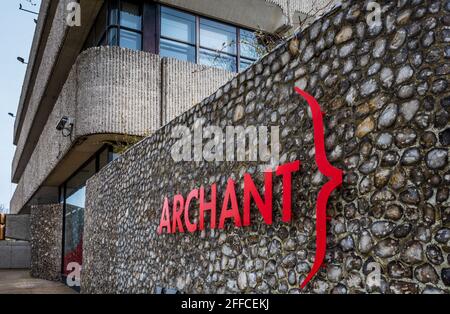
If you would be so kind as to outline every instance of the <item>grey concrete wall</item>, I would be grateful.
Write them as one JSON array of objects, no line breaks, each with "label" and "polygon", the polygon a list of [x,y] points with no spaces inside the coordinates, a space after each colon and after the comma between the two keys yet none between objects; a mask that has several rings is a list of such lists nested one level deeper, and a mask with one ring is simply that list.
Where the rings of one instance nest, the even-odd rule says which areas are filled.
[{"label": "grey concrete wall", "polygon": [[[27,104],[27,111],[20,129],[21,136],[19,137],[15,154],[13,161],[12,168],[13,173],[15,172],[20,158],[25,147],[27,145],[28,135],[33,123],[47,85],[50,78],[59,53],[64,42],[63,40],[66,33],[69,28],[65,21],[66,15],[65,7],[69,0],[64,0],[59,3],[55,14],[50,32],[48,36],[48,45],[41,61],[39,59],[37,74],[37,79],[32,87],[31,95],[28,103]],[[19,108],[19,115],[21,112]]]},{"label": "grey concrete wall", "polygon": [[287,18],[287,25],[292,26],[290,27],[298,26],[298,17],[300,13],[302,17],[311,16],[316,17],[321,14],[325,13],[331,9],[337,4],[343,1],[331,0],[266,0],[267,2],[272,3],[279,5],[282,9]]},{"label": "grey concrete wall", "polygon": [[[33,69],[36,62],[40,62],[40,60],[36,60],[38,52],[41,39],[43,35],[47,19],[52,19],[49,16],[50,0],[43,0],[40,7],[39,12],[38,21],[33,38],[33,40],[28,60],[28,64],[24,80],[24,84],[22,86],[22,90],[17,112],[18,116],[22,114],[25,104],[25,100],[28,88],[31,83],[30,81],[33,74]],[[14,143],[17,144],[17,138],[20,136],[21,128],[23,122],[21,118],[16,119],[14,127]]]},{"label": "grey concrete wall", "polygon": [[[450,214],[449,191],[450,177],[449,148],[449,51],[450,1],[442,0],[425,2],[387,1],[383,4],[382,25],[368,27],[362,1],[350,1],[320,19],[193,108],[173,120],[157,132],[135,146],[88,181],[85,223],[82,289],[84,293],[153,293],[157,286],[177,289],[189,293],[450,293]],[[281,179],[274,179],[274,225],[265,225],[256,208],[252,207],[252,226],[236,229],[229,221],[224,230],[207,230],[191,234],[157,234],[164,199],[216,182],[218,192],[217,209],[220,213],[227,178],[235,179],[238,200],[242,199],[243,173],[249,172],[262,190],[262,174],[253,162],[174,162],[169,152],[176,139],[171,138],[174,127],[185,124],[193,131],[194,120],[205,117],[206,124],[224,127],[228,125],[276,125],[280,126],[281,162],[301,160],[301,171],[293,177],[293,221],[289,225],[281,222]],[[328,202],[327,251],[324,267],[303,291],[298,287],[308,273],[315,259],[315,208],[317,193],[328,179],[321,175],[316,166],[313,128],[308,106],[294,91],[294,85],[304,89],[318,100],[324,113],[325,143],[328,158],[334,166],[344,171],[343,186],[335,191]],[[379,278],[373,279],[374,269],[379,269]]]},{"label": "grey concrete wall", "polygon": [[30,266],[30,243],[26,241],[0,241],[0,269],[28,269]]},{"label": "grey concrete wall", "polygon": [[163,125],[167,123],[192,107],[193,105],[198,103],[213,93],[228,80],[235,76],[235,73],[216,68],[181,61],[169,58],[164,58],[162,69],[162,82],[163,86],[162,91]]},{"label": "grey concrete wall", "polygon": [[5,232],[6,238],[29,241],[30,239],[30,215],[7,215],[6,218]]},{"label": "grey concrete wall", "polygon": [[[111,134],[111,141],[116,138],[115,134],[150,135],[161,126],[162,109],[171,118],[189,108],[212,92],[234,75],[229,72],[170,59],[161,59],[158,55],[115,47],[100,47],[90,49],[82,53],[75,64],[50,115],[28,164],[12,198],[10,206],[12,213],[18,213],[43,183],[52,171],[78,141],[87,136],[97,134]],[[72,137],[64,137],[55,127],[63,115],[75,118],[75,125]],[[160,76],[164,73],[164,80]]]},{"label": "grey concrete wall", "polygon": [[62,257],[62,239],[63,217],[63,209],[61,204],[53,204],[51,205],[38,205],[32,206],[31,211],[31,276],[42,279],[56,281],[60,280],[61,275]]},{"label": "grey concrete wall", "polygon": [[[45,15],[45,29],[38,28],[36,32],[42,32],[42,38],[36,37],[35,40],[39,40],[39,51],[32,51],[36,54],[30,56],[31,62],[28,66],[27,72],[32,71],[31,76],[27,76],[19,105],[15,127],[15,135],[14,142],[17,146],[12,166],[12,182],[18,182],[37,143],[40,135],[54,106],[65,81],[83,46],[84,42],[102,4],[102,0],[80,0],[81,9],[81,27],[70,27],[66,20],[68,15],[67,5],[72,0],[50,1],[48,16]],[[44,5],[40,9],[45,10]]]}]

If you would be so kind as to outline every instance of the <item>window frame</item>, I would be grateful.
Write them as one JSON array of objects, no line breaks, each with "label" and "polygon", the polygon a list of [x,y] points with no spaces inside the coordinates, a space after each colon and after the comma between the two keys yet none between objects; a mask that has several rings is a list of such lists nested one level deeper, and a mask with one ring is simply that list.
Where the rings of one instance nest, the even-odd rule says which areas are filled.
[{"label": "window frame", "polygon": [[[242,27],[199,14],[187,11],[165,4],[156,4],[159,17],[157,22],[159,25],[159,32],[156,37],[158,38],[157,49],[158,47],[157,54],[160,55],[160,39],[172,41],[181,44],[188,45],[195,48],[195,63],[200,65],[200,51],[203,49],[215,54],[222,55],[233,58],[234,60],[237,73],[246,70],[241,68],[241,30],[249,31],[253,33],[256,31],[251,29]],[[195,45],[191,43],[181,40],[163,36],[161,32],[162,12],[162,7],[173,9],[191,15],[195,18]],[[200,45],[201,19],[207,20],[229,26],[234,28],[236,41],[235,43],[236,47],[236,54],[217,50]],[[243,60],[255,62],[259,59],[253,59],[245,57],[242,57]]]},{"label": "window frame", "polygon": [[[128,31],[140,35],[140,51],[148,52],[160,55],[161,49],[161,39],[188,46],[194,48],[195,54],[195,63],[200,65],[200,50],[206,50],[216,55],[226,57],[231,57],[235,65],[235,69],[238,73],[246,69],[241,66],[241,60],[254,63],[257,59],[250,58],[241,56],[241,30],[247,31],[254,34],[255,30],[243,27],[173,6],[165,4],[161,4],[155,1],[148,0],[144,1],[132,0],[111,0],[105,1],[89,34],[86,40],[85,48],[101,46],[105,45],[110,46],[120,46],[121,30]],[[201,40],[200,36],[201,30],[200,24],[202,19],[222,24],[234,28],[236,41],[236,54],[231,53],[206,47],[200,44]],[[161,27],[162,21],[162,9],[164,7],[190,15],[195,18],[195,38],[194,43],[162,35]],[[139,30],[120,25],[122,2],[128,2],[138,5],[141,16],[141,27]],[[98,25],[99,17],[106,8],[106,25]],[[98,27],[105,27],[101,34],[94,44],[95,34]],[[110,41],[109,35],[112,30],[116,30],[117,34],[114,43]],[[112,13],[115,8],[117,11],[117,19],[112,21]],[[221,67],[212,65],[215,67]]]},{"label": "window frame", "polygon": [[[107,25],[106,30],[101,38],[100,42],[102,42],[106,35],[106,41],[107,45],[113,46],[117,46],[122,47],[120,46],[121,34],[121,30],[123,30],[134,33],[140,35],[140,43],[141,51],[143,50],[144,32],[144,14],[143,3],[135,0],[115,0],[107,2],[108,9],[107,20]],[[140,30],[121,25],[122,6],[122,2],[128,2],[134,4],[138,6],[141,18],[141,25]],[[114,1],[117,6],[117,19],[115,22],[115,24],[111,23],[112,4]],[[111,29],[116,29],[117,33],[117,39],[115,44],[111,44],[109,41],[109,33]]]}]

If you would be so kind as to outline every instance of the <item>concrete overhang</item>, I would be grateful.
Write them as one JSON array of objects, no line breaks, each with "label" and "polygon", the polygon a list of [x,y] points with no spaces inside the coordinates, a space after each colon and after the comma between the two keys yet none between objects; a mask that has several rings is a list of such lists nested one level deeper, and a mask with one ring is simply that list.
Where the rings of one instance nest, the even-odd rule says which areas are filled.
[{"label": "concrete overhang", "polygon": [[57,7],[57,1],[46,0],[42,0],[40,8],[34,35],[30,52],[25,76],[19,101],[16,118],[14,126],[14,134],[13,142],[16,146],[20,136],[25,114],[27,110],[29,97],[29,89],[28,87],[33,85],[36,79],[37,71],[36,67],[39,67],[40,61],[44,52],[49,34]]},{"label": "concrete overhang", "polygon": [[130,136],[119,134],[94,134],[76,139],[77,140],[49,175],[42,183],[40,187],[30,199],[27,203],[19,212],[21,214],[28,214],[32,205],[37,205],[59,203],[59,187],[70,178],[70,176],[74,173],[105,145],[114,142],[128,141]]},{"label": "concrete overhang", "polygon": [[266,32],[273,33],[283,28],[290,22],[288,17],[280,6],[266,0],[203,0],[159,0],[158,2],[172,6],[216,19],[228,22],[242,27],[261,30]]},{"label": "concrete overhang", "polygon": [[[66,22],[66,11],[68,0],[59,1],[51,0],[44,0],[41,6],[41,11],[33,42],[33,46],[30,56],[30,62],[28,66],[17,113],[17,119],[15,124],[14,143],[17,147],[12,166],[12,182],[17,184],[30,157],[33,152],[42,130],[67,78],[70,71],[83,46],[98,13],[104,0],[81,0],[81,27],[69,27]],[[47,77],[41,77],[40,72],[43,67],[49,73]],[[45,84],[36,84],[38,79],[45,80]],[[33,97],[35,93],[43,97]],[[36,99],[36,103],[32,103]]]}]

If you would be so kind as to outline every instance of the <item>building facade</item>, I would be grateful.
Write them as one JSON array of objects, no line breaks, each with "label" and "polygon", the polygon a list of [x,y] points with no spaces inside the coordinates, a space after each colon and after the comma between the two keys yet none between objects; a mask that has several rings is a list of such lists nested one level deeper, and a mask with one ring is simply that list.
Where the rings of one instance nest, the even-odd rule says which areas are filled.
[{"label": "building facade", "polygon": [[[252,0],[242,1],[182,0],[144,1],[98,0],[80,1],[79,8],[71,1],[42,0],[15,124],[14,143],[17,147],[12,166],[12,182],[18,184],[10,205],[13,214],[30,214],[36,223],[39,211],[53,214],[57,226],[62,226],[60,236],[53,244],[62,247],[62,268],[56,262],[48,269],[62,269],[63,275],[70,261],[81,263],[86,181],[139,139],[150,135],[211,94],[222,85],[256,61],[265,51],[260,49],[257,39],[257,32],[268,34],[284,33],[295,28],[300,20],[308,18],[324,6],[325,1],[316,1],[313,6],[309,1],[293,0]],[[32,233],[37,227],[32,223],[31,229]],[[57,255],[58,249],[54,249],[52,255]]]},{"label": "building facade", "polygon": [[[327,9],[323,15],[311,17],[310,1],[175,0],[171,1],[81,1],[81,27],[67,26],[67,1],[43,1],[16,123],[15,142],[18,148],[13,163],[13,181],[19,184],[10,206],[15,213],[31,214],[31,268],[33,276],[55,280],[71,277],[81,265],[81,291],[87,293],[159,293],[166,289],[189,293],[450,293],[450,241],[449,84],[450,0],[378,1],[380,11],[369,10],[369,2],[350,0]],[[279,160],[270,171],[255,160],[175,160],[171,150],[177,142],[172,133],[179,125],[194,133],[200,119],[222,134],[228,126],[262,126],[279,128]],[[260,58],[258,31],[274,35],[308,19],[312,21]],[[342,185],[333,191],[319,215],[319,196],[331,178],[320,167],[324,160],[343,173]],[[315,276],[306,286],[299,287],[317,265]],[[288,176],[277,166],[288,166],[293,176]],[[322,121],[323,134],[317,133],[317,120]],[[312,109],[312,97],[321,108]],[[316,1],[317,11],[326,2]]]}]

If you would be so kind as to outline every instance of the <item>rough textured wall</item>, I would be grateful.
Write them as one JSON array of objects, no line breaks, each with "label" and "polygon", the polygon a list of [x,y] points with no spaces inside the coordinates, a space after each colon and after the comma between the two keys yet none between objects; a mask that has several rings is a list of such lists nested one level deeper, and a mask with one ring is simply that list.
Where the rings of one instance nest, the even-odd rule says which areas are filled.
[{"label": "rough textured wall", "polygon": [[267,2],[276,4],[280,6],[287,17],[290,26],[294,26],[298,25],[298,22],[295,17],[299,14],[312,16],[318,14],[316,13],[323,14],[331,8],[340,1],[334,0],[266,0]]},{"label": "rough textured wall", "polygon": [[60,280],[61,275],[62,247],[63,209],[61,204],[53,204],[51,205],[36,205],[31,207],[31,219],[30,223],[31,237],[31,275],[36,278],[56,281]]},{"label": "rough textured wall", "polygon": [[[55,167],[78,139],[95,134],[131,134],[143,136],[151,134],[161,127],[161,111],[167,112],[172,118],[186,110],[207,96],[234,75],[229,72],[196,65],[190,65],[183,62],[170,59],[162,59],[158,55],[116,47],[100,47],[90,49],[82,53],[73,67],[43,130],[42,134],[19,182],[11,203],[11,211],[16,214],[30,199]],[[62,116],[75,117],[75,123],[72,139],[65,137],[55,128]],[[176,77],[164,70],[166,80],[163,80],[161,75],[165,67],[178,71]],[[186,82],[193,82],[199,86],[190,88],[185,87]],[[207,74],[203,76],[197,75],[197,70]],[[182,96],[186,101],[181,101]]]},{"label": "rough textured wall", "polygon": [[163,125],[167,123],[207,97],[213,93],[222,85],[234,76],[235,73],[216,68],[185,62],[170,58],[163,58],[163,65],[162,79],[163,89],[162,101],[163,115]]},{"label": "rough textured wall", "polygon": [[[450,284],[449,129],[450,97],[448,86],[450,63],[450,0],[426,1],[383,1],[382,27],[368,27],[362,1],[352,1],[328,14],[299,34],[299,50],[293,40],[281,46],[251,68],[236,77],[204,101],[134,147],[88,182],[82,285],[83,292],[147,293],[154,291],[155,286],[176,287],[186,293],[286,292],[341,293],[371,292],[396,293],[448,293]],[[293,223],[281,224],[280,213],[281,181],[274,180],[274,225],[266,226],[255,208],[251,216],[258,221],[248,228],[235,229],[229,223],[225,230],[205,231],[195,234],[157,235],[164,196],[185,195],[194,188],[217,182],[219,212],[227,178],[235,178],[238,194],[242,196],[242,177],[245,172],[251,173],[261,188],[261,176],[255,163],[221,162],[174,163],[169,152],[175,140],[170,138],[173,127],[181,123],[192,128],[194,119],[204,117],[209,125],[280,125],[281,161],[302,160],[301,171],[293,177]],[[343,187],[334,192],[329,201],[328,215],[332,218],[328,226],[326,265],[304,291],[297,288],[315,260],[315,204],[318,190],[326,181],[315,166],[312,122],[305,103],[294,91],[295,84],[317,97],[325,114],[325,140],[328,158],[335,167],[345,170]],[[380,282],[371,277],[374,264],[381,272]]]},{"label": "rough textured wall", "polygon": [[[15,172],[18,166],[19,160],[25,147],[27,144],[28,136],[34,122],[35,123],[34,119],[38,110],[49,80],[52,74],[53,68],[57,60],[58,55],[64,42],[63,40],[69,27],[66,22],[66,8],[70,0],[62,0],[58,5],[50,32],[48,36],[46,51],[39,65],[37,78],[33,86],[30,95],[29,103],[26,105],[24,104],[25,98],[21,98],[20,107],[18,112],[19,116],[24,106],[26,106],[26,114],[23,120],[20,130],[16,129],[16,133],[20,133],[15,154],[13,161],[12,168],[13,172]],[[16,125],[17,128],[20,126]]]},{"label": "rough textured wall", "polygon": [[[37,53],[39,44],[44,27],[45,21],[48,16],[48,9],[50,4],[50,0],[42,0],[40,6],[38,20],[33,38],[32,45],[30,51],[28,63],[29,63],[25,74],[24,83],[22,89],[17,112],[19,115],[22,111],[24,106],[26,91],[28,88],[32,74],[32,70],[34,66],[35,62],[35,57],[34,57]],[[14,132],[15,136],[20,130],[20,119],[15,120]]]}]

